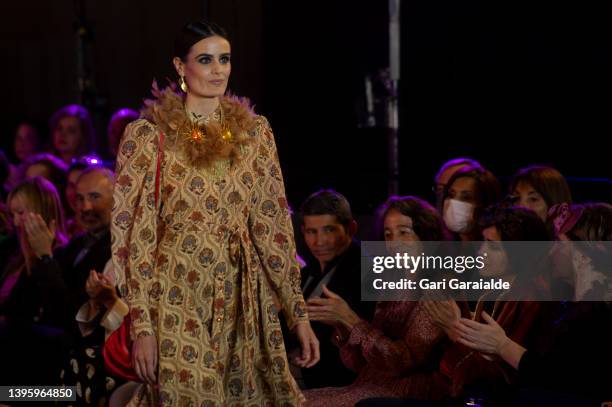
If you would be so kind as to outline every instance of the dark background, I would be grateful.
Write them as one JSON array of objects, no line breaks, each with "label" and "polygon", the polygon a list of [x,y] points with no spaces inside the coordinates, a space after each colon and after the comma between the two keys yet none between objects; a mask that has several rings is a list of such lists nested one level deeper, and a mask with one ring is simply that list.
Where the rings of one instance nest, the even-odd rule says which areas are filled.
[{"label": "dark background", "polygon": [[[173,36],[184,23],[204,17],[218,22],[230,33],[233,55],[232,92],[252,98],[258,112],[267,116],[274,128],[290,201],[296,207],[309,194],[320,187],[333,187],[348,197],[357,213],[368,214],[387,197],[387,158],[386,131],[382,128],[363,128],[364,78],[388,66],[387,1],[316,0],[301,2],[266,0],[152,1],[136,0],[74,1],[70,0],[32,1],[1,1],[0,12],[1,73],[5,89],[0,108],[2,147],[9,152],[15,124],[24,117],[45,123],[52,112],[66,104],[78,102],[76,52],[78,27],[85,26],[86,62],[92,80],[84,102],[94,114],[101,150],[109,114],[121,107],[139,108],[154,79],[176,78],[171,64]],[[610,134],[611,82],[610,11],[604,2],[419,0],[402,1],[402,60],[400,91],[400,192],[431,198],[432,179],[439,166],[449,158],[467,155],[479,160],[503,180],[526,164],[537,163],[555,166],[570,179],[577,200],[611,200]]]}]

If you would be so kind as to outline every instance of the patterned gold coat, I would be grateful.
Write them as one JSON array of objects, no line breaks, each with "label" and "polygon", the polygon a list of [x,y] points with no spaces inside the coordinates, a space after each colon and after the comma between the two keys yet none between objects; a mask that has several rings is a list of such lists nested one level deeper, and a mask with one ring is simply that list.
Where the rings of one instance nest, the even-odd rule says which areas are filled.
[{"label": "patterned gold coat", "polygon": [[[277,295],[290,326],[307,319],[302,295],[299,286],[300,276],[295,254],[293,231],[273,134],[265,117],[245,115],[240,101],[223,97],[221,105],[229,118],[236,140],[234,150],[210,160],[212,165],[201,165],[189,157],[191,145],[181,135],[182,124],[186,119],[182,97],[169,88],[162,91],[154,89],[155,100],[148,102],[147,119],[136,120],[127,127],[119,149],[112,221],[113,259],[116,269],[124,271],[125,280],[120,289],[130,305],[134,337],[156,334],[159,352],[157,404],[165,406],[298,406],[303,398],[289,372],[282,336],[271,289]],[[155,202],[155,183],[160,132],[165,134],[159,181],[159,203]],[[218,110],[210,120],[218,119]]]}]

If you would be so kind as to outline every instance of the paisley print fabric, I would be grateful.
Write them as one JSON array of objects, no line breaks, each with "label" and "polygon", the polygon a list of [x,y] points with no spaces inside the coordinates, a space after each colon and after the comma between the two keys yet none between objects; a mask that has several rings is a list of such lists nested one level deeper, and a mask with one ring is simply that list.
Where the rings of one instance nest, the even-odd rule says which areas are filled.
[{"label": "paisley print fabric", "polygon": [[303,298],[299,287],[300,276],[295,254],[293,231],[273,134],[265,117],[257,116],[255,130],[248,133],[254,140],[242,147],[242,158],[234,165],[228,161],[205,169],[189,166],[182,149],[164,143],[161,166],[159,203],[155,205],[155,182],[160,126],[141,118],[127,127],[119,149],[112,221],[112,248],[114,265],[125,276],[119,287],[129,304],[133,325],[132,336],[156,335],[159,353],[158,376],[159,388],[137,397],[162,406],[298,406],[303,398],[290,374],[272,291],[277,295],[290,326],[307,319]]}]

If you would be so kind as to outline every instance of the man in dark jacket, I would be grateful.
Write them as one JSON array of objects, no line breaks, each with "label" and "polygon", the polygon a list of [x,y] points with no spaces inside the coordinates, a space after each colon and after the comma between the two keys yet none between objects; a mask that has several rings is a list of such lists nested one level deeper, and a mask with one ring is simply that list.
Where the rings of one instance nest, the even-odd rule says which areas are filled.
[{"label": "man in dark jacket", "polygon": [[[321,190],[309,196],[300,208],[301,230],[313,259],[302,269],[302,289],[305,300],[327,296],[323,291],[324,286],[330,291],[342,297],[353,311],[366,320],[372,319],[375,302],[361,302],[360,266],[361,262],[360,244],[353,238],[357,229],[357,224],[353,218],[349,204],[345,197],[332,190]],[[302,377],[306,388],[348,385],[354,381],[356,374],[345,367],[340,358],[338,347],[334,343],[334,324],[312,321],[313,329],[320,343],[321,358],[319,363],[311,368],[302,370]]]},{"label": "man in dark jacket", "polygon": [[114,177],[113,172],[103,167],[92,167],[85,170],[79,177],[76,187],[77,213],[80,222],[85,228],[85,233],[75,236],[64,249],[57,254],[57,262],[62,271],[67,287],[73,320],[80,307],[90,299],[85,289],[86,283],[92,269],[101,274],[107,262],[111,257],[110,220],[113,200],[112,196]]}]

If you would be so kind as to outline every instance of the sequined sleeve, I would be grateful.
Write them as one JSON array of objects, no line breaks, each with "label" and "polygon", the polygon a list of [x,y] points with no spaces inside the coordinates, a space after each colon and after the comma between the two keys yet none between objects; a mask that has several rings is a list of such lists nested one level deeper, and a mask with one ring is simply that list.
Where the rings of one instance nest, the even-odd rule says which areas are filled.
[{"label": "sequined sleeve", "polygon": [[[340,349],[343,362],[349,368],[358,371],[366,364],[371,364],[394,375],[404,375],[422,365],[428,358],[433,348],[443,336],[441,330],[436,327],[418,303],[402,302],[393,306],[377,307],[374,319],[371,324],[363,320],[353,328],[347,340]],[[399,335],[391,337],[385,333],[387,321],[404,321],[404,325]]]},{"label": "sequined sleeve", "polygon": [[159,134],[153,125],[145,120],[137,120],[127,126],[119,148],[117,160],[111,228],[112,238],[112,253],[113,265],[117,271],[125,277],[125,282],[118,287],[129,305],[132,324],[132,335],[136,337],[154,334],[150,301],[147,294],[156,280],[155,275],[154,258],[156,249],[157,219],[154,194],[155,190],[155,176],[157,161],[157,145],[159,141]]},{"label": "sequined sleeve", "polygon": [[[254,170],[258,180],[254,188],[252,196],[252,203],[249,216],[249,226],[255,247],[259,255],[265,273],[274,291],[277,295],[290,328],[298,322],[308,320],[300,287],[300,276],[299,265],[297,261],[293,229],[274,138],[271,127],[266,119],[260,116],[258,122],[257,158],[253,162]],[[254,233],[256,227],[258,232]]]}]

